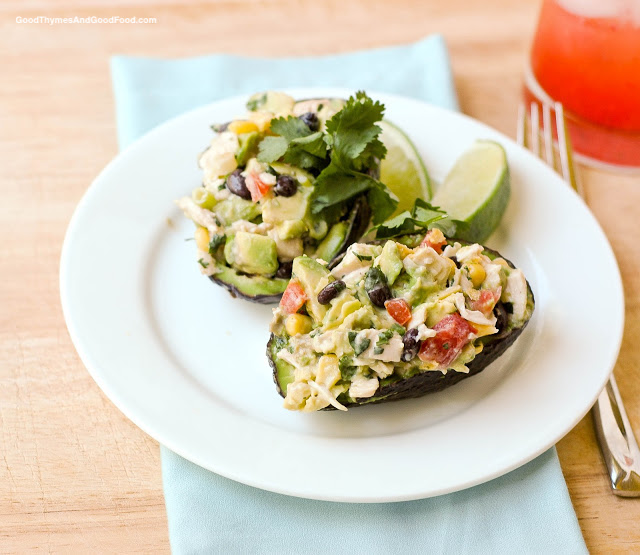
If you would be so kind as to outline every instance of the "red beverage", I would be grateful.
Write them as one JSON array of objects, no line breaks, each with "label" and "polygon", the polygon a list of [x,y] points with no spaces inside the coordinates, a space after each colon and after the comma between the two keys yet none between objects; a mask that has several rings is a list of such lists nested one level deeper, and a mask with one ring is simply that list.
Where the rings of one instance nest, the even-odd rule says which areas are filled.
[{"label": "red beverage", "polygon": [[564,104],[570,132],[576,152],[610,164],[640,167],[640,0],[544,0],[531,54],[531,71],[527,84],[531,92],[540,100],[546,95]]}]

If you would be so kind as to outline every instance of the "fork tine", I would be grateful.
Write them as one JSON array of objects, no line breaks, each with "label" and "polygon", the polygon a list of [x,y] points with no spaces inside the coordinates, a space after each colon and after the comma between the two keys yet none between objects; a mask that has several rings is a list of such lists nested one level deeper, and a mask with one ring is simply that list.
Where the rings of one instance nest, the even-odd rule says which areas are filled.
[{"label": "fork tine", "polygon": [[536,156],[540,157],[540,132],[539,109],[537,103],[531,103],[530,109],[531,119],[531,150]]},{"label": "fork tine", "polygon": [[543,109],[543,136],[545,151],[545,156],[547,164],[554,168],[555,166],[552,127],[551,120],[551,109],[548,103],[544,103],[542,107]]},{"label": "fork tine", "polygon": [[524,103],[519,103],[518,114],[516,136],[518,144],[526,148],[527,147],[526,138],[526,120],[527,120],[525,108]]},{"label": "fork tine", "polygon": [[556,124],[558,139],[558,146],[560,155],[562,174],[564,178],[575,191],[584,199],[585,197],[583,188],[581,182],[578,180],[573,160],[570,139],[566,131],[566,122],[562,103],[557,102],[553,105],[556,116]]}]

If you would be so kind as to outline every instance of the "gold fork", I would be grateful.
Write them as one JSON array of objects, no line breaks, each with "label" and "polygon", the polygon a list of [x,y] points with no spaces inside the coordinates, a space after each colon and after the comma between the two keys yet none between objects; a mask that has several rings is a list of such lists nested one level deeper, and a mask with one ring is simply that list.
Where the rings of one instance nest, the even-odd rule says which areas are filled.
[{"label": "gold fork", "polygon": [[[613,372],[591,411],[599,444],[608,469],[613,493],[626,497],[640,497],[640,451],[624,407]],[[528,114],[524,105],[520,105],[518,118],[517,139],[519,144],[529,149],[537,156],[543,159],[560,174],[571,187],[586,201],[584,190],[576,172],[573,160],[570,140],[566,127],[562,104],[556,102],[553,106],[546,103],[542,104],[542,123],[540,119],[540,104],[532,103]],[[558,145],[557,154],[554,145],[554,127]]]}]

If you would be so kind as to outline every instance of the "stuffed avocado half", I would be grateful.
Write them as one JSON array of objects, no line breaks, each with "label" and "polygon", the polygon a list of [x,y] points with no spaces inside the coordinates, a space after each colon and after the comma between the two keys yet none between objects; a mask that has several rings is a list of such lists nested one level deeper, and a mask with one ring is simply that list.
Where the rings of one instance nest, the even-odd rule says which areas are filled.
[{"label": "stuffed avocado half", "polygon": [[285,398],[284,407],[291,410],[313,411],[392,401],[439,391],[481,371],[509,347],[526,326],[534,310],[533,293],[521,270],[495,252],[485,247],[446,239],[439,229],[432,229],[426,235],[408,235],[376,244],[357,243],[350,246],[341,260],[330,266],[304,256],[293,260],[293,277],[273,317],[267,352],[278,391]]},{"label": "stuffed avocado half", "polygon": [[375,124],[382,119],[384,107],[360,92],[349,99],[316,99],[297,101],[283,93],[274,91],[253,95],[247,103],[248,112],[245,118],[212,127],[216,133],[209,147],[200,155],[199,165],[203,172],[203,182],[192,194],[177,201],[184,214],[196,224],[195,239],[201,272],[236,296],[263,303],[278,302],[288,283],[294,258],[303,256],[330,262],[364,234],[371,221],[383,221],[395,207],[395,200],[378,180],[380,161],[387,151],[377,137],[381,129]]}]

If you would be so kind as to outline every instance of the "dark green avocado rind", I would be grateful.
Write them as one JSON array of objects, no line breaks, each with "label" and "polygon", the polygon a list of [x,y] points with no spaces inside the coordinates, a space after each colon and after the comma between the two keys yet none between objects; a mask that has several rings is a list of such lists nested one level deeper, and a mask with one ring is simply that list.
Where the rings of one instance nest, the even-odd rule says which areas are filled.
[{"label": "dark green avocado rind", "polygon": [[[527,281],[528,312],[530,317],[521,325],[516,327],[510,315],[507,316],[507,325],[495,335],[481,338],[483,349],[467,366],[470,372],[465,373],[449,370],[445,373],[438,370],[421,372],[408,378],[400,379],[380,386],[372,397],[357,399],[347,398],[342,404],[347,407],[352,407],[396,401],[404,399],[420,397],[446,389],[465,379],[478,374],[501,356],[517,339],[526,327],[534,311],[535,301],[532,289]],[[277,343],[283,340],[272,333],[267,346],[267,356],[272,369],[277,391],[284,398],[286,394],[286,387],[293,379],[293,367],[275,357],[280,348]],[[483,252],[491,258],[502,257],[497,251],[485,247]],[[412,246],[419,244],[417,237],[412,236],[407,245]],[[515,268],[512,262],[503,257],[510,267]],[[321,410],[336,410],[332,405]],[[457,240],[449,238],[448,243],[452,244]]]},{"label": "dark green avocado rind", "polygon": [[[218,272],[210,276],[211,280],[227,289],[233,297],[238,297],[261,304],[275,304],[279,301],[289,281],[288,279],[243,274],[226,265],[218,264]],[[346,250],[349,245],[355,242],[365,233],[368,228],[371,216],[371,211],[365,196],[360,196],[354,202],[351,208],[348,220],[348,229],[342,244],[337,250],[336,257],[341,256]]]}]

